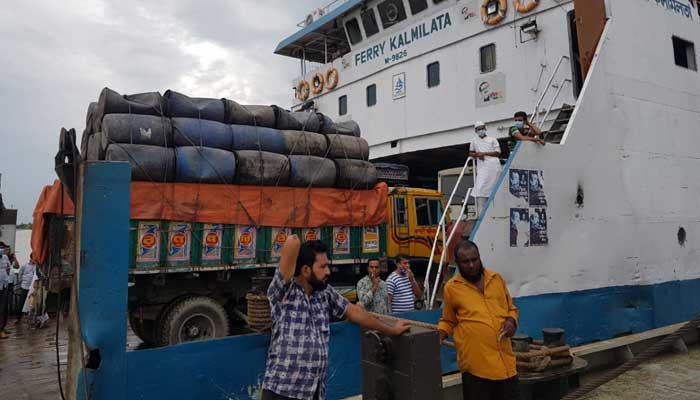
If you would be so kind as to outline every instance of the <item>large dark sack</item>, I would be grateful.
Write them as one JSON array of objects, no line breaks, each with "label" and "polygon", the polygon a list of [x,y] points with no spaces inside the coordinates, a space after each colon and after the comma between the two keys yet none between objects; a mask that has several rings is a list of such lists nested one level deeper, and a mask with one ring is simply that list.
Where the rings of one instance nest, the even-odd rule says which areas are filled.
[{"label": "large dark sack", "polygon": [[102,121],[103,117],[108,114],[119,114],[117,113],[162,116],[168,116],[167,109],[159,92],[152,92],[129,95],[122,95],[108,88],[104,88],[100,95],[97,107],[93,115],[93,127],[92,132],[101,131]]},{"label": "large dark sack", "polygon": [[86,152],[82,153],[84,159],[91,161],[97,161],[105,159],[106,148],[103,144],[103,135],[100,131],[87,137]]},{"label": "large dark sack", "polygon": [[328,139],[328,158],[339,159],[344,159],[369,160],[369,147],[367,141],[362,138],[346,135],[335,134],[331,135],[326,135]]},{"label": "large dark sack", "polygon": [[269,186],[287,186],[289,181],[290,169],[289,162],[286,156],[268,152],[242,150],[244,151],[235,151],[237,163],[235,183],[242,185]]},{"label": "large dark sack", "polygon": [[314,132],[319,132],[320,128],[320,121],[316,113],[310,112],[291,112],[280,107],[272,105],[275,113],[276,124],[276,128],[282,130],[294,130]]},{"label": "large dark sack", "polygon": [[336,187],[361,190],[371,189],[376,185],[377,179],[376,167],[370,162],[358,160],[337,159],[334,160],[337,170]]},{"label": "large dark sack", "polygon": [[96,102],[90,102],[86,115],[86,121],[85,128],[82,135],[81,141],[81,145],[80,150],[82,155],[87,155],[88,139],[94,132],[93,129],[93,122],[92,122],[98,103]]},{"label": "large dark sack", "polygon": [[233,146],[233,133],[230,125],[219,122],[201,119],[187,118],[172,118],[173,136],[173,142],[175,146],[201,146],[215,148],[225,150],[231,150]]},{"label": "large dark sack", "polygon": [[173,138],[171,122],[169,118],[156,116],[132,114],[107,114],[102,121],[104,148],[109,144],[114,143],[138,144],[168,147],[173,147]]},{"label": "large dark sack", "polygon": [[175,156],[174,149],[165,147],[133,144],[110,144],[107,149],[105,159],[109,161],[126,161],[130,163],[132,168],[132,181],[172,182],[174,178],[175,166]]},{"label": "large dark sack", "polygon": [[246,125],[259,126],[273,128],[275,127],[275,114],[273,108],[269,106],[255,105],[242,105],[232,100],[224,99],[225,111],[225,122],[229,124]]},{"label": "large dark sack", "polygon": [[296,187],[334,187],[336,178],[336,168],[333,161],[322,157],[298,155],[289,155],[290,169],[290,173],[289,186]]},{"label": "large dark sack", "polygon": [[174,118],[176,117],[202,119],[220,122],[225,122],[225,109],[224,100],[220,99],[190,97],[175,91],[167,90],[163,96],[165,103],[166,101],[169,116]]},{"label": "large dark sack", "polygon": [[320,120],[320,127],[319,132],[325,134],[332,134],[347,135],[351,136],[360,137],[361,135],[361,131],[359,125],[354,120],[350,120],[341,122],[335,122],[328,117],[322,114],[318,113]]},{"label": "large dark sack", "polygon": [[175,171],[175,182],[198,183],[232,184],[234,180],[236,167],[236,158],[233,152],[216,148],[202,147],[177,147],[175,151],[176,166]]},{"label": "large dark sack", "polygon": [[258,126],[242,125],[230,125],[233,139],[233,150],[255,150],[264,151],[281,154],[285,154],[286,146],[282,132],[276,129]]},{"label": "large dark sack", "polygon": [[282,133],[285,149],[280,153],[287,155],[307,155],[325,157],[328,151],[328,139],[323,135],[317,133],[288,130],[282,131]]}]

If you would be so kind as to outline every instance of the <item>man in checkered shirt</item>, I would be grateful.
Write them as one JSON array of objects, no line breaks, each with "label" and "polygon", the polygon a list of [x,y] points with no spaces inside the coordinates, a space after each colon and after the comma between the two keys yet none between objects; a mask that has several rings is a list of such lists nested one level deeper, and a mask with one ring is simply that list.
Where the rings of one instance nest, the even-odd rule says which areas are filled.
[{"label": "man in checkered shirt", "polygon": [[264,380],[262,400],[293,399],[324,400],[330,330],[330,318],[340,319],[344,318],[367,329],[376,330],[388,335],[399,335],[408,330],[411,325],[406,321],[400,321],[391,327],[368,314],[362,307],[351,304],[330,286],[326,284],[330,271],[326,245],[319,241],[310,241],[301,245],[297,235],[291,235],[282,248],[279,267],[268,290],[273,324]]}]

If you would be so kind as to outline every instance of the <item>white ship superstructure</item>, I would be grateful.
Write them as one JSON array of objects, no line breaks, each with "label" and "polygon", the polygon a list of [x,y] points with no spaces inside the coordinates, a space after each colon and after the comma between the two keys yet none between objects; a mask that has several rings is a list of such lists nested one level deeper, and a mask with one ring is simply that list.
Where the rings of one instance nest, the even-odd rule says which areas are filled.
[{"label": "white ship superstructure", "polygon": [[[337,72],[337,86],[295,93],[294,109],[314,108],[334,119],[356,119],[370,144],[372,160],[406,163],[411,169],[412,183],[436,187],[437,171],[462,166],[467,157],[466,144],[474,139],[473,121],[486,121],[490,135],[498,138],[507,161],[484,213],[472,233],[488,266],[503,274],[522,311],[520,329],[535,336],[542,327],[556,325],[567,328],[573,343],[594,340],[680,321],[700,310],[700,141],[700,82],[697,53],[700,42],[700,12],[696,0],[544,0],[540,1],[456,0],[349,0],[337,3],[277,47],[276,53],[301,59],[302,75],[294,82],[295,88],[325,77],[332,68]],[[546,131],[547,144],[519,143],[510,153],[507,139],[514,112],[524,110]]]}]

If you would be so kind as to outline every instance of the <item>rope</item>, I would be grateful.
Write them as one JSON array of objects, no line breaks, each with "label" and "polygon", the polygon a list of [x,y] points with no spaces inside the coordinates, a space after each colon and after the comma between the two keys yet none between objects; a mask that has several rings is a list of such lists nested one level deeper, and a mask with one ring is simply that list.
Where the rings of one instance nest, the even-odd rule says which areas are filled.
[{"label": "rope", "polygon": [[578,399],[592,391],[600,386],[633,369],[639,365],[657,355],[686,333],[696,329],[700,328],[700,316],[697,316],[682,327],[664,338],[623,364],[611,370],[597,378],[590,381],[565,396],[562,400],[573,400]]},{"label": "rope", "polygon": [[[405,321],[409,322],[411,326],[419,327],[431,330],[437,330],[439,329],[438,325],[428,323],[419,321],[411,320],[407,320],[392,316],[368,311],[369,314],[379,319],[383,319],[392,321],[396,322],[401,321]],[[442,344],[447,347],[455,348],[454,343],[449,341],[443,341]]]}]

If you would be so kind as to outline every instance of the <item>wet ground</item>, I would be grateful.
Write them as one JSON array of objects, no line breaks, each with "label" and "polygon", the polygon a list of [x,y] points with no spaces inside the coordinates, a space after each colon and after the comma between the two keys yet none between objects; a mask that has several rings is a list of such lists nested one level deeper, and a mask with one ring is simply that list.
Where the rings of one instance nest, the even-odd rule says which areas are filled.
[{"label": "wet ground", "polygon": [[700,400],[700,343],[689,347],[689,353],[685,355],[667,354],[659,356],[650,361],[639,366],[635,369],[624,374],[597,389],[585,398],[585,400],[654,400],[658,399],[679,400]]},{"label": "wet ground", "polygon": [[[17,327],[11,322],[8,330],[11,335],[10,339],[0,340],[0,400],[53,400],[60,399],[57,368],[55,335],[56,331],[55,318],[52,318],[47,327],[40,330],[32,330],[26,323]],[[585,400],[654,400],[659,399],[696,400],[700,398],[700,343],[689,347],[689,355],[668,354],[660,356],[619,377],[586,396]],[[59,331],[58,346],[58,356],[61,367],[61,374],[64,381],[67,358],[67,333],[63,325]],[[137,349],[141,342],[130,330],[126,340],[129,349]]]},{"label": "wet ground", "polygon": [[[18,326],[14,326],[14,321],[10,321],[7,330],[11,338],[0,340],[0,399],[15,400],[47,400],[60,399],[58,381],[58,375],[56,352],[55,322],[50,322],[48,326],[40,330],[32,330],[26,322]],[[60,329],[58,341],[58,358],[60,362],[62,377],[65,381],[68,342],[66,329]]]}]

